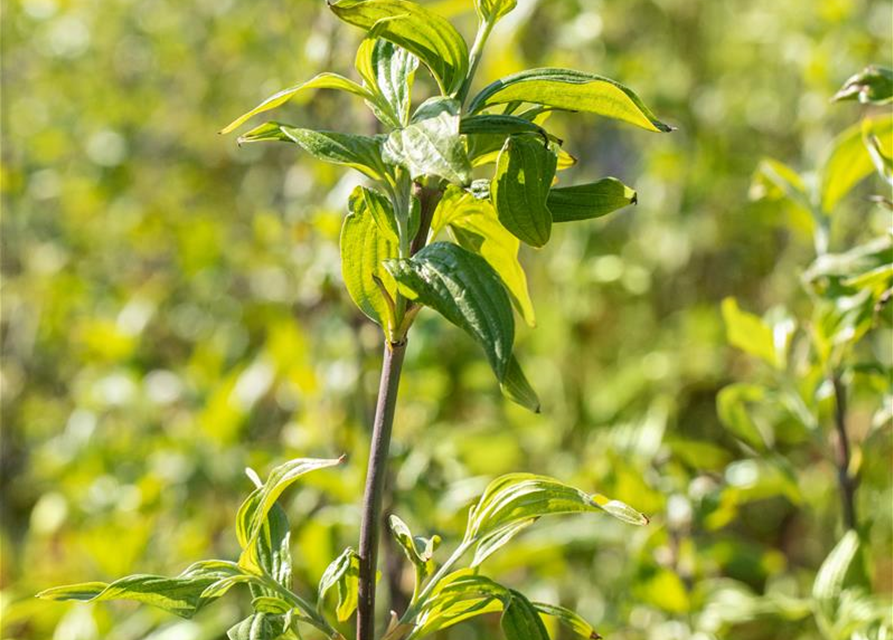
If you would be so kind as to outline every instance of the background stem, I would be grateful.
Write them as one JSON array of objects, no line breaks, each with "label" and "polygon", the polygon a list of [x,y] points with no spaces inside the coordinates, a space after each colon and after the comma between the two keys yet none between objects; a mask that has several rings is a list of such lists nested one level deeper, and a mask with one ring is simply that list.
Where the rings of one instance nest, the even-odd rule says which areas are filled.
[{"label": "background stem", "polygon": [[855,502],[856,480],[851,474],[850,469],[851,451],[846,422],[846,389],[839,375],[835,372],[832,376],[832,382],[835,395],[835,425],[837,433],[837,460],[839,484],[841,493],[842,511],[844,524],[847,529],[857,529],[857,520]]},{"label": "background stem", "polygon": [[387,461],[400,377],[407,342],[403,339],[400,343],[386,343],[384,352],[378,399],[374,421],[363,504],[359,551],[360,558],[357,621],[357,640],[375,640],[375,590],[381,507],[387,470]]}]

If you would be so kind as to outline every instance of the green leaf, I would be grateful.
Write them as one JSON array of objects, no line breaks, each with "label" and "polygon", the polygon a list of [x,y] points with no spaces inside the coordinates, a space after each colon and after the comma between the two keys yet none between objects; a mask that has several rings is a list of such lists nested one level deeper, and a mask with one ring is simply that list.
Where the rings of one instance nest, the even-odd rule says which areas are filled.
[{"label": "green leaf", "polygon": [[460,121],[459,112],[461,107],[457,100],[437,97],[426,101],[418,110],[407,127],[391,132],[383,148],[385,161],[405,167],[413,179],[429,176],[435,176],[456,184],[468,184],[471,180],[471,165],[462,139],[459,132]]},{"label": "green leaf", "polygon": [[368,90],[354,82],[338,74],[325,72],[320,74],[308,81],[280,91],[266,99],[254,108],[241,116],[220,131],[221,134],[226,134],[231,132],[255,115],[277,108],[291,99],[301,92],[312,89],[330,89],[343,90],[368,100],[373,99],[373,95]]},{"label": "green leaf", "polygon": [[337,132],[303,129],[276,122],[268,122],[242,135],[238,140],[240,144],[265,141],[278,141],[296,144],[319,160],[349,166],[376,180],[393,184],[394,180],[391,170],[381,158],[383,137],[371,137]]},{"label": "green leaf", "polygon": [[396,283],[383,266],[383,260],[399,257],[399,247],[391,205],[384,196],[374,191],[358,186],[349,197],[349,215],[344,219],[340,240],[342,276],[349,294],[360,310],[373,321],[389,329],[394,321],[389,302],[375,280],[377,278],[390,296],[392,302],[396,296]]},{"label": "green leaf", "polygon": [[493,105],[516,103],[530,103],[563,110],[588,112],[624,121],[652,131],[670,132],[673,128],[659,121],[633,91],[614,81],[601,76],[568,69],[540,68],[520,72],[494,82],[483,89],[470,103],[469,113],[474,114]]},{"label": "green leaf", "polygon": [[[740,309],[735,299],[730,297],[723,300],[722,305],[722,314],[726,325],[727,339],[731,345],[749,354],[759,358],[776,368],[783,368],[785,363],[783,357],[786,348],[789,335],[781,331],[777,337],[773,328],[759,317]],[[780,343],[783,339],[784,344],[776,344],[776,338]]]},{"label": "green leaf", "polygon": [[820,170],[821,208],[827,213],[832,212],[841,199],[859,183],[875,171],[874,163],[864,141],[864,135],[876,136],[887,150],[893,150],[893,115],[885,115],[866,119],[862,124],[858,124],[845,130],[832,143]]},{"label": "green leaf", "polygon": [[432,223],[432,232],[435,236],[442,228],[448,228],[456,241],[462,247],[483,257],[496,272],[511,295],[513,304],[528,325],[535,326],[535,315],[528,288],[526,275],[518,259],[520,241],[501,225],[489,200],[476,199],[475,195],[451,185],[446,191],[436,209]]},{"label": "green leaf", "polygon": [[560,606],[538,602],[532,602],[531,604],[537,612],[555,618],[561,623],[568,627],[572,631],[582,637],[592,640],[599,640],[601,637],[591,625],[577,613],[569,609]]},{"label": "green leaf", "polygon": [[511,357],[504,379],[501,382],[501,388],[503,392],[509,399],[535,413],[540,413],[541,407],[540,401],[536,392],[531,386],[515,356]]},{"label": "green leaf", "polygon": [[548,137],[548,133],[539,125],[527,119],[513,115],[485,114],[461,118],[460,124],[460,133],[467,135],[491,135],[506,136],[523,133],[535,133],[541,135],[544,139]]},{"label": "green leaf", "polygon": [[716,401],[717,413],[720,420],[733,434],[750,445],[762,451],[772,445],[773,439],[771,432],[765,433],[753,419],[748,408],[748,404],[766,402],[767,390],[764,386],[741,383],[737,383],[725,387],[718,392]]},{"label": "green leaf", "polygon": [[329,5],[332,11],[343,21],[369,31],[375,28],[378,36],[394,43],[415,55],[432,73],[443,95],[451,94],[459,89],[468,72],[468,48],[462,37],[447,20],[416,3],[406,0],[343,0]]},{"label": "green leaf", "polygon": [[412,564],[430,573],[434,551],[440,543],[440,537],[435,535],[431,538],[414,537],[409,528],[398,516],[392,514],[388,520],[388,525],[395,540],[399,544],[407,558]]},{"label": "green leaf", "polygon": [[514,324],[509,297],[498,276],[483,258],[451,243],[438,242],[427,246],[410,259],[386,261],[385,266],[396,280],[401,291],[409,298],[434,309],[452,323],[465,331],[481,344],[498,379],[504,380],[511,356],[514,333]]},{"label": "green leaf", "polygon": [[525,135],[508,138],[498,158],[494,177],[491,186],[491,199],[495,207],[499,220],[505,228],[522,241],[534,247],[542,247],[549,239],[551,232],[552,216],[546,202],[556,169],[557,161],[556,155],[535,136]]},{"label": "green leaf", "polygon": [[857,100],[861,103],[866,104],[872,103],[877,104],[886,104],[893,100],[893,70],[887,68],[870,65],[860,72],[850,77],[833,97],[833,101]]},{"label": "green leaf", "polygon": [[840,540],[822,564],[817,574],[813,585],[812,596],[820,612],[829,618],[833,618],[837,600],[840,596],[843,590],[845,580],[858,551],[860,544],[858,533],[850,529]]},{"label": "green leaf", "polygon": [[549,635],[536,609],[524,595],[511,589],[511,598],[501,618],[501,628],[507,640],[549,640]]},{"label": "green leaf", "polygon": [[200,609],[216,597],[202,595],[208,587],[222,579],[243,574],[236,564],[223,561],[208,561],[194,564],[178,576],[173,578],[155,575],[139,574],[122,578],[111,583],[94,582],[63,586],[48,589],[36,595],[40,598],[50,600],[74,600],[84,602],[96,602],[114,600],[130,600],[154,606],[184,618],[190,618]]},{"label": "green leaf", "polygon": [[481,20],[492,24],[512,11],[517,5],[517,0],[475,0],[475,7]]},{"label": "green leaf", "polygon": [[641,526],[648,523],[647,518],[622,502],[609,499],[599,494],[591,496],[580,490],[548,477],[524,473],[514,473],[501,476],[490,483],[475,507],[470,512],[465,537],[465,542],[478,544],[512,528],[515,533],[523,529],[518,523],[531,521],[546,515],[578,513],[604,511],[625,522]]},{"label": "green leaf", "polygon": [[288,634],[288,623],[285,617],[267,612],[257,612],[230,628],[227,633],[228,640],[284,640],[295,636]]},{"label": "green leaf", "polygon": [[749,195],[752,200],[759,200],[763,199],[776,200],[786,197],[794,204],[807,213],[811,213],[812,207],[806,185],[800,175],[787,165],[771,158],[764,158],[759,164],[754,174],[750,188]]},{"label": "green leaf", "polygon": [[277,614],[285,614],[292,610],[293,606],[281,598],[276,596],[260,596],[253,599],[251,604],[253,609],[258,612]]},{"label": "green leaf", "polygon": [[258,565],[256,543],[266,524],[268,515],[273,508],[279,496],[300,477],[309,472],[338,465],[343,459],[305,459],[292,460],[274,468],[263,485],[251,493],[241,506],[237,515],[236,534],[243,551],[240,565],[249,567]]},{"label": "green leaf", "polygon": [[343,553],[329,565],[320,580],[318,588],[318,608],[321,614],[322,607],[325,596],[332,587],[337,587],[338,599],[336,610],[337,619],[342,622],[350,618],[358,604],[359,556],[352,548],[346,548]]},{"label": "green leaf", "polygon": [[475,553],[470,565],[473,569],[479,566],[494,553],[503,547],[522,531],[534,523],[539,518],[528,518],[530,519],[519,520],[511,524],[501,528],[488,536],[484,536],[476,546]]},{"label": "green leaf", "polygon": [[450,574],[439,581],[431,595],[425,600],[416,621],[416,628],[411,636],[418,638],[426,636],[477,616],[502,610],[510,597],[509,590],[488,578],[478,575],[467,568]]},{"label": "green leaf", "polygon": [[418,66],[418,59],[406,50],[375,35],[375,28],[362,43],[357,53],[356,67],[376,99],[369,101],[369,105],[381,121],[395,128],[408,124],[411,104],[411,94],[415,72]]},{"label": "green leaf", "polygon": [[565,222],[585,220],[601,217],[626,206],[637,202],[637,193],[615,178],[609,177],[594,183],[551,189],[547,199],[547,206],[551,213],[553,222]]}]

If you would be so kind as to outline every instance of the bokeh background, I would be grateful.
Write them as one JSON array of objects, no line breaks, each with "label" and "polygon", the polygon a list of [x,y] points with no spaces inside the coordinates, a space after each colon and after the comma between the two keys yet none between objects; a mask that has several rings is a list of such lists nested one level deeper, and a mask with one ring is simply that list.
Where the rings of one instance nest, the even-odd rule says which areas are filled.
[{"label": "bokeh background", "polygon": [[[380,355],[380,334],[352,306],[341,284],[337,237],[355,175],[276,145],[240,147],[215,131],[270,93],[328,69],[350,74],[359,32],[335,20],[321,0],[10,0],[2,15],[2,507],[2,637],[32,640],[196,640],[221,638],[248,602],[234,593],[190,622],[126,605],[81,606],[37,601],[32,594],[57,583],[111,579],[129,572],[177,573],[196,558],[235,556],[234,512],[251,486],[242,469],[266,470],[289,457],[349,455],[342,469],[311,475],[287,495],[298,578],[313,586],[330,560],[357,538],[361,489]],[[637,531],[595,516],[545,521],[497,556],[487,572],[537,598],[578,608],[603,634],[621,640],[820,638],[809,618],[767,616],[763,602],[808,594],[814,572],[841,534],[833,461],[811,449],[795,462],[802,472],[794,480],[762,475],[716,418],[715,393],[756,366],[727,345],[718,303],[727,295],[759,313],[783,301],[794,309],[808,304],[797,274],[813,257],[812,243],[780,205],[747,200],[750,175],[764,155],[806,170],[816,165],[828,140],[865,111],[858,103],[831,104],[828,99],[848,76],[872,61],[892,66],[893,3],[881,0],[519,0],[519,8],[496,28],[477,83],[531,66],[567,66],[612,76],[636,90],[661,118],[679,127],[672,135],[651,134],[593,117],[555,116],[550,122],[580,162],[566,177],[577,182],[612,174],[639,189],[639,206],[582,226],[558,229],[546,250],[524,252],[539,326],[519,329],[518,352],[545,405],[537,417],[504,401],[476,344],[429,313],[412,332],[396,425],[389,505],[419,532],[439,532],[449,544],[461,535],[466,508],[490,477],[515,469],[550,474],[628,502],[654,517],[652,525]],[[871,574],[875,591],[888,599],[892,590],[890,426],[866,454],[875,468],[860,490],[860,510],[873,520]],[[376,125],[357,100],[331,91],[282,107],[277,118],[306,126],[372,133]],[[859,196],[847,199],[834,232],[841,246],[890,223]],[[473,36],[472,0],[427,2]],[[480,640],[497,636],[496,619],[444,632],[443,639]],[[869,394],[854,398],[854,429],[863,429],[880,398]],[[418,96],[431,89],[419,71]],[[398,557],[388,549],[389,576]]]}]

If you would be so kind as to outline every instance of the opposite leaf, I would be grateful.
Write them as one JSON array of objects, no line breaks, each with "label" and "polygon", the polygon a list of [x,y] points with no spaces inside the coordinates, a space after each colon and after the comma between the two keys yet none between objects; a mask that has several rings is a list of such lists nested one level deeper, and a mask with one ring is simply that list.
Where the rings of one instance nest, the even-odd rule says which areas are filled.
[{"label": "opposite leaf", "polygon": [[547,205],[552,215],[553,222],[565,222],[586,220],[601,217],[626,206],[637,202],[637,195],[635,191],[616,179],[608,177],[594,183],[551,189],[548,196]]},{"label": "opposite leaf", "polygon": [[342,20],[369,31],[375,28],[378,36],[394,43],[415,55],[432,73],[444,96],[457,91],[465,78],[468,68],[468,50],[464,39],[447,20],[416,3],[408,0],[343,0],[329,5],[332,11]]},{"label": "opposite leaf", "polygon": [[628,122],[651,131],[670,132],[673,128],[658,120],[633,91],[618,83],[605,77],[573,70],[553,68],[541,68],[524,71],[499,80],[485,87],[470,103],[469,112],[473,114],[493,105],[516,103],[531,103],[564,110],[588,112]]},{"label": "opposite leaf", "polygon": [[551,233],[552,215],[546,203],[557,165],[556,155],[538,137],[527,135],[509,137],[498,157],[495,174],[491,184],[491,199],[495,207],[499,220],[505,228],[522,241],[534,247],[542,247],[549,240]]},{"label": "opposite leaf", "polygon": [[[349,213],[343,223],[340,242],[342,276],[349,294],[360,310],[373,321],[388,329],[393,322],[391,305],[396,295],[396,283],[382,265],[383,261],[398,257],[399,249],[396,232],[393,226],[394,215],[386,198],[377,192],[358,186],[349,199]],[[390,302],[385,296],[385,291],[390,297]]]}]

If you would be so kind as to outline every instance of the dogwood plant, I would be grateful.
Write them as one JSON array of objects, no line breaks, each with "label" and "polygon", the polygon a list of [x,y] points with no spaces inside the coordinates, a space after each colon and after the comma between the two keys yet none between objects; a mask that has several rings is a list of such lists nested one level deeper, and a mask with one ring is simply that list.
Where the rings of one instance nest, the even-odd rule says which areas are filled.
[{"label": "dogwood plant", "polygon": [[[344,627],[356,611],[356,639],[416,640],[478,615],[501,611],[501,626],[508,640],[545,640],[549,636],[540,616],[553,616],[584,637],[600,637],[582,617],[562,607],[536,602],[480,573],[487,558],[544,515],[602,511],[632,525],[645,525],[648,519],[627,505],[536,474],[516,473],[495,478],[469,513],[465,536],[446,559],[436,557],[440,537],[417,538],[395,514],[389,517],[389,529],[415,570],[415,590],[406,611],[393,613],[386,629],[375,628],[375,582],[381,506],[398,387],[410,328],[422,308],[433,309],[480,344],[505,396],[536,413],[541,405],[513,352],[515,312],[528,324],[534,324],[534,310],[518,255],[520,243],[541,248],[549,241],[553,225],[595,219],[636,202],[636,192],[613,177],[574,186],[555,186],[557,173],[575,162],[543,124],[553,111],[585,112],[623,121],[653,132],[670,132],[631,90],[605,76],[559,68],[532,69],[494,81],[469,99],[473,79],[493,26],[516,6],[515,0],[474,0],[479,26],[472,48],[447,20],[411,0],[341,0],[328,6],[337,18],[366,32],[356,56],[357,81],[329,71],[271,96],[221,131],[229,134],[254,117],[281,106],[297,94],[316,89],[340,90],[361,98],[388,132],[375,136],[304,128],[272,120],[241,134],[239,143],[275,141],[293,144],[318,159],[351,167],[369,179],[350,194],[340,240],[343,281],[355,305],[383,330],[384,357],[368,465],[358,552],[349,547],[329,565],[313,595],[292,589],[288,517],[276,499],[304,473],[338,465],[341,459],[297,459],[275,467],[264,482],[252,474],[257,486],[240,508],[235,526],[242,552],[237,561],[200,561],[173,578],[137,574],[108,584],[95,582],[51,589],[39,595],[55,600],[137,600],[188,617],[241,583],[252,592],[253,613],[228,631],[232,640],[300,639],[302,629],[315,628],[331,639],[343,638]],[[420,64],[431,74],[437,93],[416,106],[412,101],[415,75]],[[329,593],[336,594],[333,610],[327,602]]]}]

